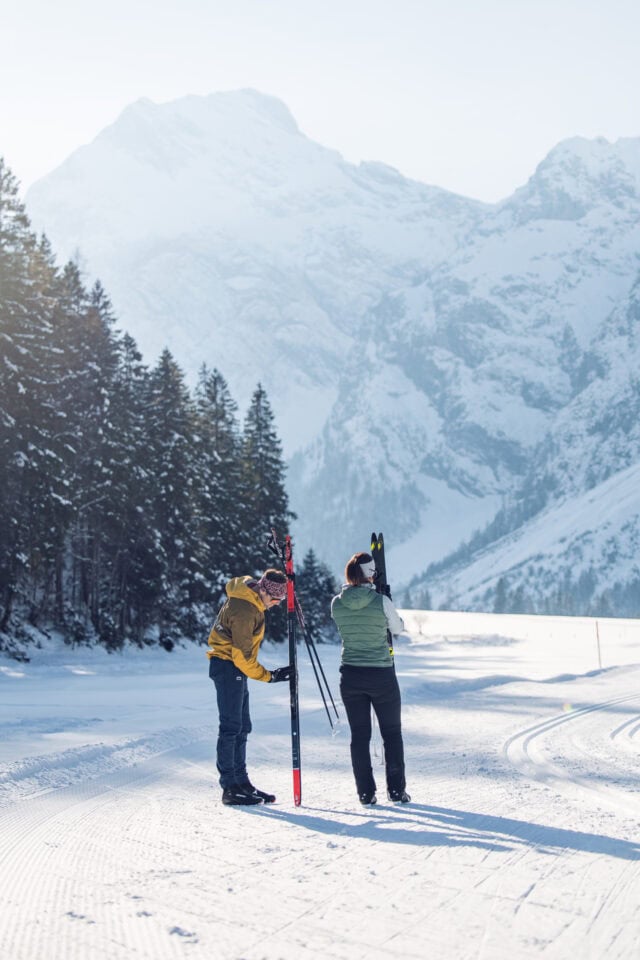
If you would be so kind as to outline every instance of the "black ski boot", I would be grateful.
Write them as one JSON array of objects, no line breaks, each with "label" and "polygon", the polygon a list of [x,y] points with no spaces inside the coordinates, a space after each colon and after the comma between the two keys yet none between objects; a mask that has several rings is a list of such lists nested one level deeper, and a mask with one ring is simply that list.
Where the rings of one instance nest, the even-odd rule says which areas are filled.
[{"label": "black ski boot", "polygon": [[256,795],[247,793],[243,787],[238,785],[233,785],[224,789],[222,795],[222,803],[225,805],[255,805],[263,802],[262,798]]},{"label": "black ski boot", "polygon": [[274,803],[276,802],[276,796],[272,794],[259,790],[252,785],[249,780],[239,784],[239,789],[243,790],[248,797],[256,797],[265,804]]},{"label": "black ski boot", "polygon": [[406,791],[407,790],[388,790],[387,792],[388,798],[392,803],[397,804],[402,804],[411,802],[411,798]]},{"label": "black ski boot", "polygon": [[367,792],[359,794],[359,798],[360,802],[363,806],[372,806],[377,804],[377,797],[375,791],[373,792]]}]

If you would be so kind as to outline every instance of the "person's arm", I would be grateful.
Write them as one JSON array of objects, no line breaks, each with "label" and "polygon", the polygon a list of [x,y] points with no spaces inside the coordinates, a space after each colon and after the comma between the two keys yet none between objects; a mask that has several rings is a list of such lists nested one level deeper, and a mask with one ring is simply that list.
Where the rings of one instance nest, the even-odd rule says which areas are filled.
[{"label": "person's arm", "polygon": [[383,610],[386,618],[389,631],[393,635],[401,634],[405,629],[404,623],[389,597],[383,594]]},{"label": "person's arm", "polygon": [[229,612],[231,631],[231,651],[233,664],[249,678],[269,683],[271,679],[271,672],[262,666],[257,659],[257,649],[255,644],[254,633],[258,625],[256,621],[257,612],[250,603],[240,600],[233,604]]}]

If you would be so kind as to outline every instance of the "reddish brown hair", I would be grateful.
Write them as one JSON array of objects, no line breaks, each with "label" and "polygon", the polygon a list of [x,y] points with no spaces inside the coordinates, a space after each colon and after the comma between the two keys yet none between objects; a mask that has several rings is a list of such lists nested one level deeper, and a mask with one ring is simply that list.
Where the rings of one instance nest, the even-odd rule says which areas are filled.
[{"label": "reddish brown hair", "polygon": [[360,552],[353,555],[351,559],[347,562],[345,569],[345,576],[346,582],[353,586],[359,586],[368,583],[368,579],[364,576],[360,565],[373,561],[372,556],[365,552]]}]

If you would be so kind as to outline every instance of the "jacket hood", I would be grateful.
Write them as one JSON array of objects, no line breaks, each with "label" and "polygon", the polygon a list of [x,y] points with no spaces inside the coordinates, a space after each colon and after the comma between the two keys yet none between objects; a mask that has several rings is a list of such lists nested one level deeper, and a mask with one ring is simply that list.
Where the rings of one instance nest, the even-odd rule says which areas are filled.
[{"label": "jacket hood", "polygon": [[259,610],[263,611],[266,609],[258,593],[249,586],[250,583],[256,583],[255,579],[249,576],[240,577],[234,578],[227,583],[225,589],[226,593],[229,598],[235,598],[247,601],[255,605]]},{"label": "jacket hood", "polygon": [[353,610],[358,609],[363,609],[373,602],[377,596],[377,592],[373,586],[361,586],[343,585],[340,595],[340,599],[346,607]]}]

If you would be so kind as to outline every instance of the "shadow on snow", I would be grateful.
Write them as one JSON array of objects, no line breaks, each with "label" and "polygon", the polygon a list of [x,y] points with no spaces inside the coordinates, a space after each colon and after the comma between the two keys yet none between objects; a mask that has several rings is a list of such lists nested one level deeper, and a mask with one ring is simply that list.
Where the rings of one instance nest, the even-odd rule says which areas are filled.
[{"label": "shadow on snow", "polygon": [[601,834],[588,833],[503,817],[427,805],[412,804],[406,807],[369,808],[367,812],[349,814],[349,820],[338,820],[334,810],[319,808],[308,808],[304,811],[282,811],[270,806],[243,808],[250,814],[284,821],[319,834],[381,842],[429,847],[448,846],[465,846],[500,852],[509,852],[519,847],[529,847],[545,854],[553,855],[569,850],[580,851],[634,861],[640,860],[640,845]]}]

